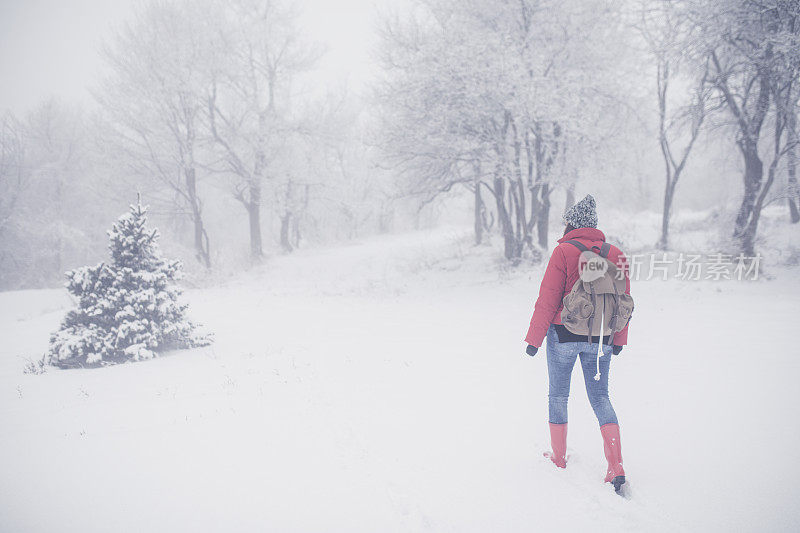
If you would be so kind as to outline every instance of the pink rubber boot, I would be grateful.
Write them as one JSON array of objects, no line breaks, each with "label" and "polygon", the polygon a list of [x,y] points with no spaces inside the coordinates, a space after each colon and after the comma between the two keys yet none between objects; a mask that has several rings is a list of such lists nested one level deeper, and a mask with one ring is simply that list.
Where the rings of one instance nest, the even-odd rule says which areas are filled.
[{"label": "pink rubber boot", "polygon": [[618,424],[610,423],[600,427],[603,439],[605,456],[608,462],[608,470],[605,478],[605,482],[611,482],[614,486],[616,492],[619,492],[621,487],[625,482],[625,474],[622,463],[620,432]]},{"label": "pink rubber boot", "polygon": [[550,428],[552,452],[545,452],[545,456],[551,459],[556,466],[562,468],[566,468],[566,450],[567,424],[557,424],[549,423]]}]

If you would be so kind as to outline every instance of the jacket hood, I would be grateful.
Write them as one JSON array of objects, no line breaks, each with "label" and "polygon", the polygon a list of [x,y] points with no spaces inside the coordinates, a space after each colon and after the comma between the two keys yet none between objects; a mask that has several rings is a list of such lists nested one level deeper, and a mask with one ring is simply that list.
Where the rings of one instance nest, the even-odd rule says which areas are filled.
[{"label": "jacket hood", "polygon": [[594,241],[600,241],[605,242],[606,239],[604,233],[600,230],[596,228],[590,228],[586,227],[584,228],[578,228],[568,232],[565,236],[558,240],[558,243],[563,243],[572,239],[584,239]]}]

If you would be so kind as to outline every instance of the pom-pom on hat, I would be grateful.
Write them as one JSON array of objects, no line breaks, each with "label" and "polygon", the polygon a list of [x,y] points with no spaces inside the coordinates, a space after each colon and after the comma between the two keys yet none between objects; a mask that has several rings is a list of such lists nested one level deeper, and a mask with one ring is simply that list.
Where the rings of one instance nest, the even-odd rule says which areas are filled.
[{"label": "pom-pom on hat", "polygon": [[575,228],[596,228],[598,224],[598,219],[596,209],[596,204],[595,199],[590,195],[587,196],[567,210],[562,217],[565,223],[570,225]]}]

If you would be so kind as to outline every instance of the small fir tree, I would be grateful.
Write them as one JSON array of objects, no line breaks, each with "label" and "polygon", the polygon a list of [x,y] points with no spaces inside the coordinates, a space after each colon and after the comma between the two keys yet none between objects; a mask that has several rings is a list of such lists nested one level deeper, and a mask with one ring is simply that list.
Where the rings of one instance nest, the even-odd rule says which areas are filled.
[{"label": "small fir tree", "polygon": [[196,334],[196,325],[185,319],[187,304],[178,303],[182,290],[175,283],[181,276],[182,263],[163,259],[157,243],[159,236],[157,229],[149,230],[146,226],[147,207],[142,207],[140,198],[136,205],[130,206],[130,212],[120,217],[109,232],[111,262],[76,269],[66,273],[68,291],[78,298],[78,308],[68,312],[59,330],[51,336],[49,349],[45,356],[45,363],[62,367],[97,366],[152,358],[160,351],[177,348],[187,348],[210,344],[209,337]]}]

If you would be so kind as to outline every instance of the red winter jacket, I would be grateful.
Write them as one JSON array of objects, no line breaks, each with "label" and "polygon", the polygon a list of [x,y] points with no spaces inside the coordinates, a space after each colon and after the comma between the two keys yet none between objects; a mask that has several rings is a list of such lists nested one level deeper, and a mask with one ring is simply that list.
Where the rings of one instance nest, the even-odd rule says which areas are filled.
[{"label": "red winter jacket", "polygon": [[[565,241],[576,240],[588,247],[601,246],[605,239],[603,232],[595,228],[579,228],[569,232],[559,240],[559,244],[552,253],[543,278],[528,332],[525,338],[526,343],[540,348],[550,324],[561,324],[562,299],[568,293],[579,278],[578,265],[581,250]],[[630,294],[630,282],[627,261],[621,250],[612,245],[607,258],[624,270],[626,281],[626,294]],[[613,345],[625,345],[627,341],[628,324],[624,329],[614,335]]]}]

